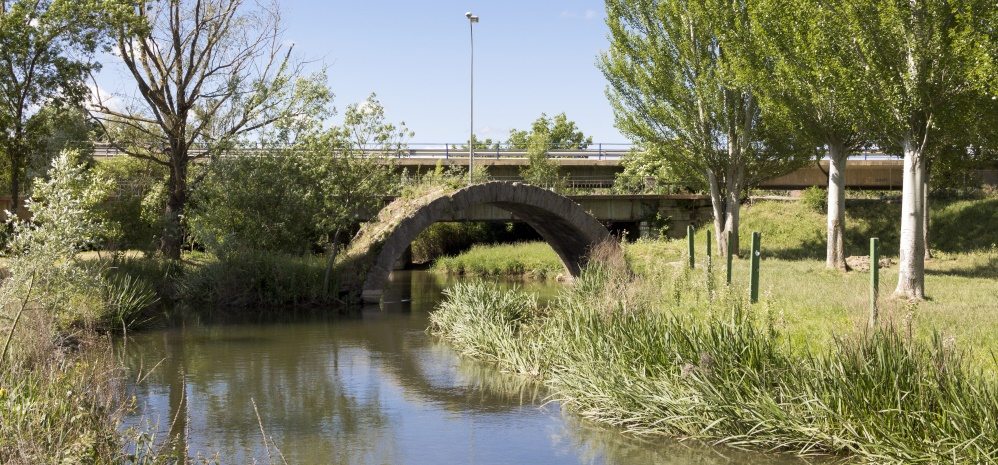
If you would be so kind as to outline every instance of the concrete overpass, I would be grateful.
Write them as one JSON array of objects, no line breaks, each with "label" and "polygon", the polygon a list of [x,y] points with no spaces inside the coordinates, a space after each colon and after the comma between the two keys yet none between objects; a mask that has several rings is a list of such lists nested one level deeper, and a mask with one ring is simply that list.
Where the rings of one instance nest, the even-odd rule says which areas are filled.
[{"label": "concrete overpass", "polygon": [[[682,237],[685,233],[687,225],[697,225],[710,220],[712,216],[710,197],[701,195],[657,195],[606,194],[608,195],[570,195],[566,197],[581,207],[584,211],[604,224],[617,225],[616,229],[632,230],[643,235],[649,234],[652,229],[658,230],[667,226],[667,234],[671,237]],[[449,211],[439,216],[438,221],[448,221],[517,222],[523,220],[515,212],[491,203],[478,203],[459,210]]]},{"label": "concrete overpass", "polygon": [[[562,174],[567,175],[570,187],[585,188],[611,188],[616,175],[623,171],[623,158],[635,148],[629,144],[604,144],[568,149],[551,149],[548,153],[549,159],[560,167]],[[407,169],[415,174],[430,171],[439,165],[467,167],[469,159],[467,148],[457,148],[459,144],[409,144],[404,148],[386,153],[382,150],[373,148],[358,148],[371,156],[379,156],[399,169]],[[863,152],[850,157],[846,174],[846,187],[851,189],[896,190],[901,189],[901,173],[903,162],[899,157],[878,152]],[[520,168],[529,165],[528,153],[521,149],[497,146],[475,151],[475,165],[486,167],[492,180],[518,181]],[[790,173],[764,181],[759,187],[765,189],[798,190],[813,186],[827,186],[828,160],[823,160]],[[234,151],[228,156],[258,156],[275,152],[272,148],[242,148]],[[998,170],[982,170],[976,174],[984,184],[998,185]],[[95,159],[117,156],[121,153],[109,146],[97,144],[94,151]]]}]

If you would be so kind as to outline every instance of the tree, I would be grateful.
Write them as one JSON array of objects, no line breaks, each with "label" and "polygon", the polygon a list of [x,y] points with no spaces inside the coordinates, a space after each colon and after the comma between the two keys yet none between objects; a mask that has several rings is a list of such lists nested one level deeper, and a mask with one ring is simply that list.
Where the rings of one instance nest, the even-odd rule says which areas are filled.
[{"label": "tree", "polygon": [[880,146],[899,148],[904,157],[902,184],[902,207],[898,282],[894,295],[911,299],[924,299],[925,214],[926,165],[933,146],[937,141],[940,124],[973,100],[974,90],[968,83],[970,56],[962,51],[958,44],[983,39],[974,25],[966,23],[967,14],[990,9],[985,0],[896,0],[877,2],[850,0],[843,3],[842,12],[849,27],[847,33],[853,40],[856,57],[864,70],[864,79],[867,90],[864,96],[869,108],[879,111],[871,127]]},{"label": "tree", "polygon": [[[487,138],[483,140],[478,139],[477,135],[472,134],[472,139],[476,151],[495,150],[499,149],[500,143],[498,140],[494,140],[490,138]],[[455,144],[450,145],[452,150],[468,151],[468,144],[466,140],[465,143],[459,146]]]},{"label": "tree", "polygon": [[507,144],[514,149],[528,149],[534,135],[542,133],[547,134],[550,149],[583,149],[592,143],[592,138],[587,136],[579,129],[574,121],[568,120],[566,114],[563,112],[550,119],[544,112],[532,125],[530,131],[511,129]]},{"label": "tree", "polygon": [[28,181],[28,167],[32,152],[32,142],[42,139],[52,127],[37,119],[40,107],[56,113],[79,104],[89,95],[84,81],[89,72],[98,67],[93,54],[101,47],[104,35],[105,13],[116,8],[117,2],[97,0],[0,0],[0,69],[0,150],[6,158],[10,174],[8,187],[13,211],[20,205],[23,184]]},{"label": "tree", "polygon": [[838,1],[805,0],[766,0],[754,3],[751,14],[760,46],[765,52],[766,59],[754,67],[756,72],[752,77],[762,107],[773,117],[777,117],[793,124],[793,129],[816,146],[825,146],[829,159],[827,199],[827,234],[826,267],[846,271],[844,239],[845,229],[845,177],[848,156],[866,143],[862,134],[863,104],[857,84],[861,79],[862,71],[854,57],[846,26],[840,13],[841,6]]},{"label": "tree", "polygon": [[550,133],[541,131],[532,133],[527,149],[529,162],[527,167],[521,167],[520,174],[524,181],[535,186],[552,189],[559,189],[565,184],[559,174],[559,168],[548,156],[548,150],[552,146]]},{"label": "tree", "polygon": [[[366,101],[347,107],[343,125],[322,129],[324,112],[275,125],[262,142],[265,153],[224,158],[212,164],[200,189],[194,192],[189,224],[193,238],[221,258],[247,251],[263,250],[302,254],[323,246],[332,254],[340,238],[366,216],[377,212],[391,188],[392,174],[391,158],[380,156],[404,148],[403,139],[412,135],[403,124],[396,125],[385,122],[383,106],[372,93]],[[375,155],[359,149],[361,147],[374,149]]]},{"label": "tree", "polygon": [[730,234],[732,248],[738,251],[738,228],[741,196],[747,187],[798,166],[800,154],[774,143],[787,134],[776,124],[762,120],[757,98],[750,84],[741,77],[753,48],[745,2],[666,0],[608,0],[606,4],[611,46],[600,58],[600,66],[609,83],[608,94],[615,113],[617,128],[644,146],[655,147],[692,187],[709,190],[712,201],[718,248],[724,252]]},{"label": "tree", "polygon": [[335,127],[318,137],[308,139],[302,145],[306,152],[321,155],[314,161],[318,164],[323,194],[323,205],[315,220],[320,229],[327,232],[330,255],[335,255],[340,237],[347,230],[357,224],[363,214],[374,214],[383,204],[385,195],[391,191],[392,169],[387,160],[368,156],[365,152],[357,151],[356,147],[374,147],[378,153],[397,153],[405,148],[405,141],[414,135],[403,122],[396,125],[386,121],[383,107],[373,93],[362,103],[348,106],[345,112],[343,126]]},{"label": "tree", "polygon": [[112,122],[128,128],[130,133],[139,137],[122,138],[121,133],[107,131],[110,143],[126,154],[162,165],[168,169],[167,194],[159,251],[166,257],[178,259],[184,234],[183,220],[190,190],[199,183],[199,178],[189,179],[189,165],[194,160],[212,161],[254,133],[278,122],[317,113],[329,103],[331,95],[324,82],[325,72],[304,76],[302,63],[291,60],[292,46],[283,41],[277,6],[244,8],[244,0],[170,0],[166,2],[140,1],[116,23],[116,52],[138,87],[139,103],[122,110],[114,109],[101,98],[95,103],[94,116],[105,125]]}]

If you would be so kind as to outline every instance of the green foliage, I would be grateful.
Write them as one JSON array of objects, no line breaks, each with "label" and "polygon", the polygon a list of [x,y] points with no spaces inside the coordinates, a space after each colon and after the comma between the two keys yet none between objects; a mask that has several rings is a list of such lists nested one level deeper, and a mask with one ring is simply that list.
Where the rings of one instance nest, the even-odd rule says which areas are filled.
[{"label": "green foliage", "polygon": [[325,293],[324,280],[326,261],[322,256],[306,256],[288,255],[274,252],[246,250],[233,252],[220,259],[209,258],[183,274],[177,283],[179,299],[189,305],[208,305],[221,308],[252,308],[267,307],[275,309],[290,306],[311,306],[332,304],[337,300]]},{"label": "green foliage", "polygon": [[121,381],[108,354],[95,347],[91,329],[114,330],[132,326],[142,321],[141,314],[157,301],[157,294],[146,279],[119,273],[108,262],[81,260],[79,252],[109,236],[110,225],[97,208],[106,202],[112,185],[107,179],[77,163],[75,153],[64,152],[53,161],[46,180],[39,182],[27,204],[34,220],[14,224],[14,236],[6,263],[6,276],[0,288],[0,321],[12,323],[2,325],[2,336],[7,342],[0,353],[0,463],[109,463],[121,459],[122,443],[115,424],[122,411],[122,399],[116,394]]},{"label": "green foliage", "polygon": [[768,117],[778,118],[815,146],[832,145],[851,151],[864,142],[861,134],[869,117],[863,95],[867,87],[858,84],[862,81],[862,61],[856,58],[844,14],[842,1],[796,0],[791,2],[767,0],[753,3],[749,13],[757,34],[752,38],[760,50],[751,57],[746,77],[757,92]]},{"label": "green foliage", "polygon": [[[240,156],[219,160],[210,166],[197,197],[189,223],[193,239],[218,256],[249,250],[266,250],[294,254],[311,252],[316,247],[330,242],[338,230],[343,236],[364,217],[377,211],[390,191],[393,179],[392,168],[385,158],[369,155],[358,147],[378,148],[382,153],[393,153],[401,148],[403,138],[411,135],[403,123],[398,126],[385,122],[383,108],[373,94],[362,104],[351,105],[346,109],[344,125],[322,131],[319,121],[307,120],[294,130],[295,142],[290,150],[275,149],[270,153],[259,156]],[[281,138],[273,145],[281,145]]]},{"label": "green foliage", "polygon": [[426,263],[438,257],[448,254],[455,254],[467,250],[474,244],[494,241],[495,235],[491,224],[480,222],[436,222],[422,232],[417,237],[411,244],[412,252],[412,258],[415,263]]},{"label": "green foliage", "polygon": [[114,423],[120,407],[119,400],[114,394],[118,380],[114,374],[116,370],[104,354],[82,358],[53,353],[51,359],[36,365],[5,367],[0,372],[0,462],[14,464],[43,463],[104,463],[120,455],[121,446]]},{"label": "green foliage", "polygon": [[524,294],[514,290],[509,292],[496,286],[481,282],[457,283],[444,291],[444,301],[436,311],[430,315],[430,332],[448,338],[464,355],[497,364],[507,371],[526,373],[536,372],[535,361],[537,354],[531,354],[518,338],[519,333],[539,312],[537,298],[531,294]]},{"label": "green foliage", "polygon": [[684,179],[689,179],[690,176],[675,172],[678,167],[667,162],[667,157],[658,152],[669,149],[667,144],[653,146],[645,150],[634,149],[624,156],[621,162],[623,170],[615,176],[613,188],[615,192],[635,194],[654,193],[663,193],[667,194],[676,193],[682,189],[680,185]]},{"label": "green foliage", "polygon": [[91,112],[102,124],[109,142],[131,156],[158,163],[169,170],[159,252],[172,259],[179,259],[185,235],[188,199],[198,186],[200,176],[191,176],[193,160],[215,160],[247,140],[295,136],[293,129],[300,126],[311,132],[329,111],[332,94],[326,84],[325,69],[306,75],[303,64],[292,59],[291,44],[283,39],[279,11],[266,5],[245,3],[238,0],[183,1],[160,4],[122,3],[127,7],[114,16],[115,55],[130,72],[144,105],[116,108],[98,95]]},{"label": "green foliage", "polygon": [[322,191],[318,189],[317,173],[309,167],[312,157],[302,151],[290,151],[285,153],[222,159],[211,166],[201,188],[197,192],[188,225],[192,239],[220,257],[242,250],[267,250],[301,254],[310,251],[321,238],[314,217],[321,211]]},{"label": "green foliage", "polygon": [[564,189],[565,179],[559,175],[559,166],[549,159],[548,151],[551,146],[551,135],[546,132],[534,132],[530,137],[527,149],[529,162],[528,166],[520,168],[520,174],[524,181],[535,186],[556,190]]},{"label": "green foliage", "polygon": [[[48,180],[38,183],[33,196],[25,203],[32,215],[32,222],[15,222],[7,263],[8,276],[0,287],[0,316],[19,322],[23,314],[33,321],[18,328],[15,322],[9,333],[16,341],[53,340],[50,332],[74,326],[92,326],[118,328],[133,322],[137,314],[152,305],[157,299],[153,291],[134,281],[111,278],[106,264],[82,262],[78,257],[81,251],[109,235],[109,223],[96,212],[96,206],[106,201],[110,185],[106,180],[85,170],[84,166],[74,163],[73,152],[65,152],[53,161]],[[12,357],[29,360],[48,350],[47,346],[28,343],[17,343]],[[1,365],[7,354],[5,349],[0,358]]]},{"label": "green foliage", "polygon": [[609,95],[616,117],[616,125],[625,134],[644,146],[657,148],[654,153],[661,156],[689,187],[702,190],[712,187],[721,199],[729,188],[733,195],[763,179],[793,169],[812,154],[788,143],[778,121],[763,121],[752,85],[744,81],[754,49],[744,3],[709,2],[693,3],[679,1],[647,2],[636,0],[612,0],[606,5],[611,44],[609,50],[600,57],[600,66],[609,83]]},{"label": "green foliage", "polygon": [[96,176],[109,179],[113,186],[113,194],[110,200],[97,207],[115,228],[116,236],[102,245],[106,249],[114,250],[135,249],[150,252],[155,248],[157,239],[162,230],[162,213],[165,203],[165,188],[166,168],[151,162],[131,157],[116,157],[99,161],[93,169]]},{"label": "green foliage", "polygon": [[800,201],[803,206],[809,210],[816,212],[824,212],[827,208],[827,197],[828,195],[826,190],[816,186],[812,186],[803,190],[801,194]]},{"label": "green foliage", "polygon": [[113,9],[116,2],[96,0],[79,1],[65,0],[4,0],[0,9],[0,47],[4,52],[0,58],[0,154],[4,154],[12,195],[18,203],[22,183],[28,181],[32,158],[36,158],[35,167],[44,168],[55,152],[38,154],[40,148],[55,148],[45,141],[58,145],[59,131],[69,128],[57,123],[58,119],[80,115],[78,107],[88,94],[86,79],[90,72],[98,68],[93,54],[106,42],[104,8]]},{"label": "green foliage", "polygon": [[535,278],[550,278],[566,272],[563,263],[549,245],[543,242],[531,242],[527,243],[492,245],[477,245],[465,252],[453,257],[440,257],[434,264],[434,269],[452,274],[463,275],[496,277],[505,276]]},{"label": "green foliage", "polygon": [[578,129],[575,122],[567,119],[566,113],[562,112],[552,118],[543,113],[538,119],[533,122],[530,131],[512,129],[510,133],[507,143],[511,149],[529,149],[533,142],[535,137],[542,134],[546,135],[548,145],[543,149],[583,149],[592,143],[592,137],[585,136],[582,131]]},{"label": "green foliage", "polygon": [[878,142],[887,147],[901,147],[908,143],[922,152],[927,149],[926,143],[934,143],[935,129],[948,127],[948,131],[962,131],[959,127],[950,126],[954,115],[963,112],[975,102],[979,87],[967,84],[975,58],[959,45],[968,42],[988,43],[979,24],[967,23],[974,20],[975,13],[994,9],[993,3],[982,0],[967,0],[955,2],[940,0],[929,0],[918,2],[895,1],[875,2],[851,0],[844,1],[840,12],[847,24],[847,36],[852,37],[857,59],[863,60],[863,96],[867,110],[876,112],[871,119],[871,127]]}]

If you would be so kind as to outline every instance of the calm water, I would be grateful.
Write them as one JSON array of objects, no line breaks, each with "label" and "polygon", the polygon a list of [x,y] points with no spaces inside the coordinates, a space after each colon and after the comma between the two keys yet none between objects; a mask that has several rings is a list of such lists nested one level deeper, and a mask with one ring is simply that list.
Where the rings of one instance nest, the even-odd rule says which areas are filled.
[{"label": "calm water", "polygon": [[[123,349],[131,371],[129,388],[136,397],[138,409],[126,424],[150,426],[161,438],[182,430],[191,455],[220,453],[225,464],[269,460],[260,424],[276,458],[278,450],[290,464],[654,464],[785,463],[772,457],[676,444],[659,438],[643,440],[585,423],[561,411],[557,403],[545,403],[545,393],[538,386],[458,357],[450,348],[425,333],[429,314],[447,283],[427,272],[395,273],[382,308],[372,307],[350,318],[312,318],[296,321],[230,325],[191,325],[130,337]],[[558,284],[532,284],[525,286],[545,297],[555,294]]]}]

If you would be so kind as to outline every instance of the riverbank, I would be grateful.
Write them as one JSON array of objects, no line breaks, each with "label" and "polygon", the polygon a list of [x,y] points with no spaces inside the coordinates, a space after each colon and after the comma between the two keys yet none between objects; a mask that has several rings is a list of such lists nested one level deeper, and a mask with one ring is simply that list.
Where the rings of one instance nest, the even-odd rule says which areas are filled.
[{"label": "riverbank", "polygon": [[[460,284],[447,291],[447,298],[431,316],[430,331],[443,338],[463,354],[545,383],[555,398],[583,417],[638,433],[697,439],[758,450],[785,451],[804,456],[829,455],[872,463],[990,463],[998,458],[998,438],[990,424],[998,413],[998,388],[993,375],[964,358],[964,346],[937,332],[928,341],[912,336],[906,321],[885,322],[872,331],[860,330],[839,334],[831,345],[817,349],[801,344],[786,331],[785,313],[768,304],[750,305],[742,293],[712,286],[695,275],[664,285],[658,279],[638,278],[603,268],[590,269],[550,305],[542,306],[527,292],[501,289],[484,282]],[[670,292],[676,299],[661,299]]]},{"label": "riverbank", "polygon": [[[958,345],[972,351],[967,355],[974,364],[989,370],[998,370],[998,363],[990,354],[998,351],[998,342],[992,336],[998,329],[998,249],[991,244],[998,243],[998,199],[938,203],[933,215],[934,257],[926,262],[926,289],[929,299],[915,304],[890,298],[897,275],[896,264],[881,270],[881,318],[911,325],[914,335],[927,341],[935,330],[955,339]],[[824,214],[799,203],[761,202],[744,209],[742,256],[747,256],[747,231],[762,231],[761,306],[777,315],[780,327],[795,347],[822,350],[834,345],[836,337],[855,332],[868,321],[869,274],[865,271],[840,272],[824,268]],[[686,240],[643,240],[623,245],[630,268],[642,279],[659,283],[656,287],[644,289],[659,306],[678,315],[702,315],[700,291],[718,293],[725,289],[724,262],[714,254],[710,281],[705,278],[706,227],[696,231],[696,270],[686,269]],[[556,254],[545,243],[479,246],[471,252],[438,261],[434,269],[442,272],[471,267],[483,269],[533,272],[533,267],[562,269]],[[892,222],[895,206],[861,204],[853,209],[847,223],[847,253],[865,255],[869,237],[880,236],[885,257],[896,256],[897,234]],[[747,296],[749,260],[734,259],[732,290]]]},{"label": "riverbank", "polygon": [[[634,276],[602,268],[589,270],[550,305],[540,305],[527,293],[497,289],[482,281],[453,288],[432,318],[431,330],[466,356],[496,364],[500,369],[540,380],[552,390],[553,396],[584,417],[640,433],[699,439],[761,450],[782,450],[801,455],[845,456],[871,463],[985,463],[998,460],[998,438],[989,424],[998,414],[998,342],[992,337],[998,329],[998,238],[998,200],[945,202],[933,211],[934,258],[927,262],[926,288],[930,299],[916,303],[890,298],[897,271],[893,265],[881,271],[880,324],[872,331],[868,326],[869,272],[840,272],[824,268],[823,214],[798,203],[763,202],[746,208],[742,231],[762,230],[761,298],[758,304],[748,304],[748,260],[734,260],[732,286],[725,285],[723,262],[715,257],[709,267],[705,255],[706,229],[697,230],[696,269],[689,270],[685,256],[686,241],[641,241],[623,246]],[[860,256],[869,237],[880,235],[888,256],[896,252],[896,233],[889,224],[896,211],[879,212],[854,208],[847,236],[847,249]],[[556,259],[552,250],[535,245],[496,247],[504,258],[531,255],[534,262]]]}]

